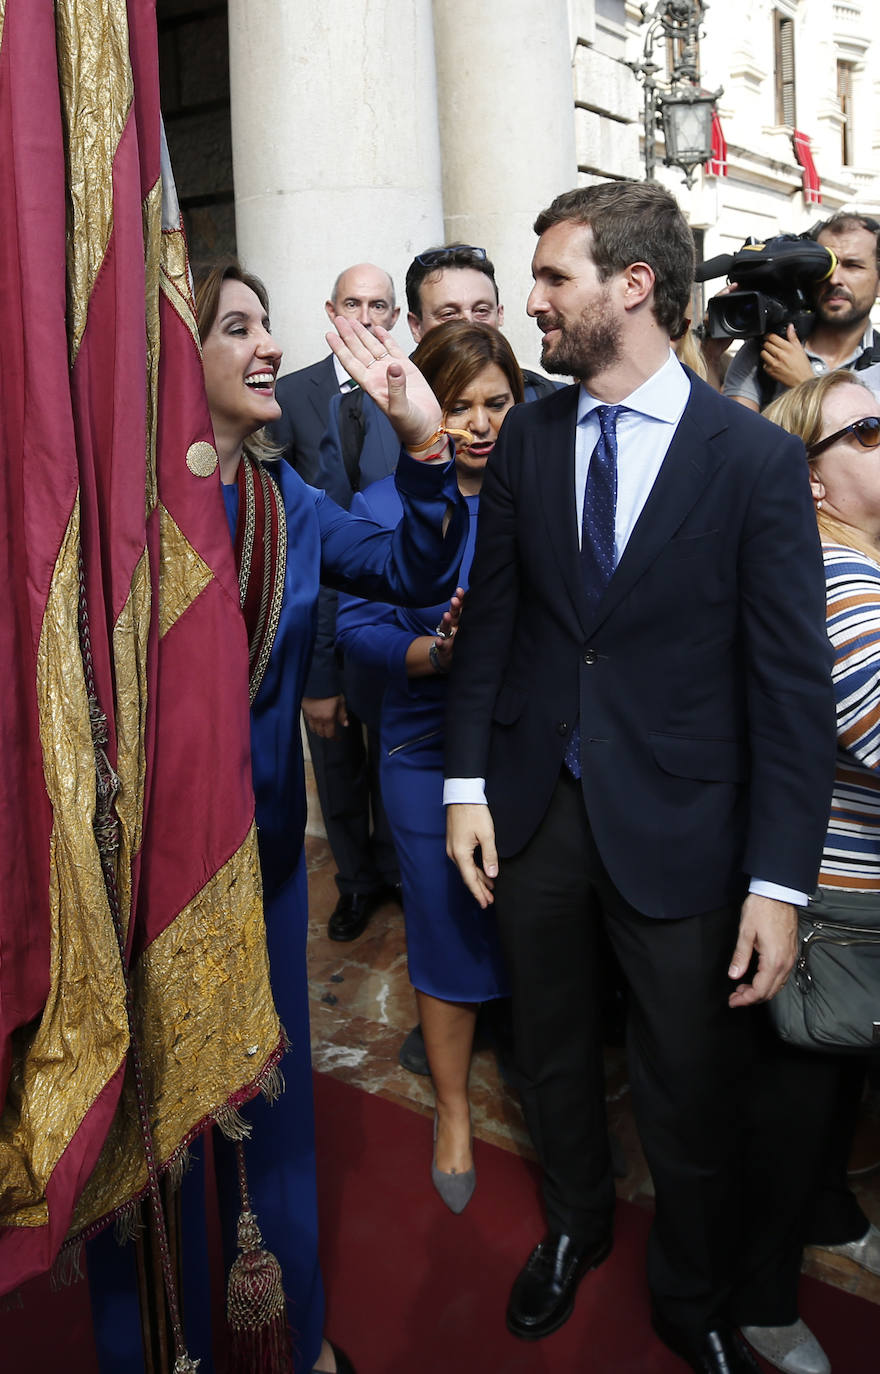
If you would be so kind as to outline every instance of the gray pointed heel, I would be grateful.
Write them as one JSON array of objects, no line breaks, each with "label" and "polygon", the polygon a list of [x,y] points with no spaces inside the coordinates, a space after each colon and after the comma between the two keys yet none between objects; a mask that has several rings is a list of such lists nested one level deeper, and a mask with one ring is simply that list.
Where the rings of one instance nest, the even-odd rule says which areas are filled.
[{"label": "gray pointed heel", "polygon": [[433,1132],[434,1146],[431,1169],[431,1177],[433,1185],[444,1203],[455,1214],[459,1214],[465,1209],[474,1193],[476,1183],[475,1166],[464,1173],[448,1173],[438,1169],[436,1163],[437,1115],[435,1111]]}]

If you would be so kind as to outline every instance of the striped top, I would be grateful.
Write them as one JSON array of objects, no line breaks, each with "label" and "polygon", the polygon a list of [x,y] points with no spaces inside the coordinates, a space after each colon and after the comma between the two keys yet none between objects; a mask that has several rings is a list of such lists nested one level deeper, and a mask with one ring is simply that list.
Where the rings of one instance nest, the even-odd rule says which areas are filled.
[{"label": "striped top", "polygon": [[827,631],[836,654],[833,676],[837,708],[838,752],[831,813],[819,878],[821,887],[880,891],[880,556],[877,563],[855,549],[834,544],[823,544],[827,592]]}]

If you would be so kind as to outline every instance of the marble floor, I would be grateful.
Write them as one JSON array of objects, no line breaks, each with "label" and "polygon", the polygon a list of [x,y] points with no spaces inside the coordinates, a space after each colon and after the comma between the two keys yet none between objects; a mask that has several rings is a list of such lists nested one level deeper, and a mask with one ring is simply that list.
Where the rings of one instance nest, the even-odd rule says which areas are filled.
[{"label": "marble floor", "polygon": [[[402,913],[394,903],[379,909],[361,938],[349,944],[332,943],[326,936],[326,924],[337,898],[333,861],[312,799],[307,847],[310,906],[309,969],[313,1057],[315,1068],[427,1116],[433,1111],[430,1081],[401,1069],[396,1058],[405,1035],[417,1020],[414,996],[407,977]],[[502,1082],[492,1051],[485,1050],[474,1055],[470,1082],[475,1136],[505,1149],[532,1156],[516,1095]],[[652,1181],[641,1151],[632,1113],[624,1052],[611,1049],[606,1062],[609,1121],[624,1149],[628,1173],[618,1181],[618,1196],[649,1208],[653,1202]],[[808,1252],[804,1268],[809,1274],[880,1304],[880,1277],[873,1277],[843,1257],[815,1250]],[[861,1163],[880,1161],[880,1100],[875,1096],[865,1116],[856,1148]],[[852,1180],[865,1212],[880,1226],[880,1167]]]}]

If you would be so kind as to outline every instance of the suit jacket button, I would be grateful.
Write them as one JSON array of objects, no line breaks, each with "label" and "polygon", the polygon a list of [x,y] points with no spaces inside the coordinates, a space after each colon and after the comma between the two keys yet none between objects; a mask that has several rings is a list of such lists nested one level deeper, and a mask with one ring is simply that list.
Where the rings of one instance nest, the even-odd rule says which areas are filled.
[{"label": "suit jacket button", "polygon": [[568,734],[569,728],[567,722],[559,722],[556,728],[558,734],[562,736]]},{"label": "suit jacket button", "polygon": [[593,649],[589,649],[584,653],[583,660],[587,666],[592,666],[597,662],[598,656],[597,652]]}]

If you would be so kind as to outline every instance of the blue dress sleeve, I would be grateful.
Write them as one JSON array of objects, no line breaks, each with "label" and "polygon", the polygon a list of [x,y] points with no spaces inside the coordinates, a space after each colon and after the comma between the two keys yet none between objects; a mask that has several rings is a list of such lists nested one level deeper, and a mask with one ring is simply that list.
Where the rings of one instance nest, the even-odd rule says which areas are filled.
[{"label": "blue dress sleeve", "polygon": [[[449,597],[454,592],[468,534],[469,520],[467,504],[459,493],[453,460],[442,467],[419,463],[402,450],[394,480],[405,512],[393,531],[344,511],[323,492],[314,491],[321,543],[321,580],[327,585],[365,597],[402,605],[429,606]],[[448,512],[446,533],[442,528]]]},{"label": "blue dress sleeve", "polygon": [[[406,613],[387,603],[366,600],[343,593],[339,597],[337,621],[337,642],[343,650],[348,661],[379,670],[402,690],[407,689],[406,653],[413,639],[426,631],[412,623],[413,612]],[[387,484],[383,482],[355,495],[351,508],[352,514],[372,520],[392,529],[401,515],[400,504],[392,492],[385,490]],[[372,499],[373,494],[380,497],[380,510]]]}]

